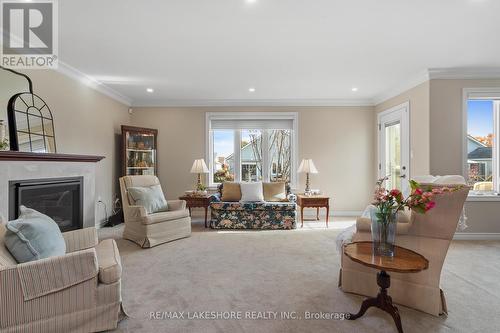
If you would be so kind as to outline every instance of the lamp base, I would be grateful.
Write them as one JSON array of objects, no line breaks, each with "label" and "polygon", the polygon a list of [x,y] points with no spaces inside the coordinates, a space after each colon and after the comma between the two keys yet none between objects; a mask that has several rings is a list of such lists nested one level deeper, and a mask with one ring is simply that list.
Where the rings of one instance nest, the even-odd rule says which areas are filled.
[{"label": "lamp base", "polygon": [[306,173],[306,182],[305,193],[306,195],[310,195],[311,193],[310,186],[310,182],[309,173]]}]

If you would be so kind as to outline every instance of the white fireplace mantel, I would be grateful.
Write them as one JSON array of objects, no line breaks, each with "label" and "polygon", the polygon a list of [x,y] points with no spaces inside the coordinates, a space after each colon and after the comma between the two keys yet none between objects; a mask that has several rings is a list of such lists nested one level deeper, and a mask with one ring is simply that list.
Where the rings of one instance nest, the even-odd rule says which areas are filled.
[{"label": "white fireplace mantel", "polygon": [[98,156],[75,155],[59,154],[45,154],[14,152],[0,152],[0,216],[7,220],[9,213],[9,182],[13,181],[71,177],[83,177],[83,227],[95,226],[96,221],[95,210],[95,185],[96,163],[104,157]]}]

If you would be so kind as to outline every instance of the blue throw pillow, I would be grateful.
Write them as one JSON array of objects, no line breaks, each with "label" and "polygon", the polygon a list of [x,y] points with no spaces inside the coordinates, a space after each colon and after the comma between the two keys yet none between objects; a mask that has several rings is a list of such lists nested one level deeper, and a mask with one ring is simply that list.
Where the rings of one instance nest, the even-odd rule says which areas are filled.
[{"label": "blue throw pillow", "polygon": [[163,193],[162,189],[160,185],[155,185],[147,187],[130,187],[127,189],[131,197],[134,201],[137,206],[143,206],[148,214],[167,211],[168,209],[168,205]]},{"label": "blue throw pillow", "polygon": [[64,239],[57,223],[49,217],[32,209],[21,206],[19,219],[7,222],[4,242],[9,251],[18,263],[22,263],[41,259],[56,256],[63,256],[66,252],[66,247]]}]

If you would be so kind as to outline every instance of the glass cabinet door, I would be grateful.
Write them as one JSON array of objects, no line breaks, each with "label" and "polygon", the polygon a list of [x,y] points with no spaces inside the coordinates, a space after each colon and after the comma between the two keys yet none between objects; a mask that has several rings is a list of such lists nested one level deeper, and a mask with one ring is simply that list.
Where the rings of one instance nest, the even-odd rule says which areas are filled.
[{"label": "glass cabinet door", "polygon": [[156,130],[140,129],[136,129],[124,126],[122,128],[124,143],[125,170],[124,175],[156,175],[157,165],[157,135]]}]

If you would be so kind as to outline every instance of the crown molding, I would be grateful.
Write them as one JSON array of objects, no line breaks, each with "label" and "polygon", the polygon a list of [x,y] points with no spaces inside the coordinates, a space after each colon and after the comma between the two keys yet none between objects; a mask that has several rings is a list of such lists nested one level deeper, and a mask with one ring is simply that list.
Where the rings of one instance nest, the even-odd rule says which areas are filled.
[{"label": "crown molding", "polygon": [[110,87],[73,67],[59,60],[59,65],[57,71],[86,85],[128,106],[139,107],[267,107],[326,107],[375,106],[403,93],[423,83],[433,79],[500,79],[500,67],[464,68],[431,68],[423,71],[404,81],[388,90],[377,95],[373,98],[359,99],[174,99],[142,100],[134,101],[127,96],[123,95]]},{"label": "crown molding", "polygon": [[119,102],[128,106],[132,106],[132,101],[129,97],[125,96],[113,89],[99,81],[64,62],[60,60],[58,62],[58,66],[55,70],[60,73],[65,75],[85,85],[90,87],[107,96]]},{"label": "crown molding", "polygon": [[429,79],[500,79],[500,67],[482,67],[478,68],[430,68],[428,71]]},{"label": "crown molding", "polygon": [[380,94],[373,99],[373,105],[377,105],[388,100],[417,86],[422,83],[435,79],[500,79],[500,67],[484,67],[474,68],[430,68],[422,72],[421,72],[387,91]]},{"label": "crown molding", "polygon": [[429,71],[425,70],[404,81],[388,90],[376,96],[372,101],[372,105],[377,105],[384,102],[405,92],[429,80]]},{"label": "crown molding", "polygon": [[175,99],[164,99],[166,100],[142,101],[134,101],[132,104],[133,107],[278,107],[282,106],[295,107],[315,107],[338,106],[342,106],[346,107],[353,106],[373,106],[373,101],[370,99],[189,99],[185,100]]}]

